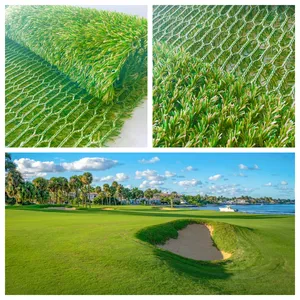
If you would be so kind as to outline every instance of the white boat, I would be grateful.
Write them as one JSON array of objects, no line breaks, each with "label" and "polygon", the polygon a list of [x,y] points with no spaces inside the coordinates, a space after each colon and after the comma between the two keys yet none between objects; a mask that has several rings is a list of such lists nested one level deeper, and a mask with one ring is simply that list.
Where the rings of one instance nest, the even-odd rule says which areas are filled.
[{"label": "white boat", "polygon": [[227,207],[221,207],[218,209],[222,212],[237,212],[238,210],[237,209],[233,209],[230,205],[225,206]]}]

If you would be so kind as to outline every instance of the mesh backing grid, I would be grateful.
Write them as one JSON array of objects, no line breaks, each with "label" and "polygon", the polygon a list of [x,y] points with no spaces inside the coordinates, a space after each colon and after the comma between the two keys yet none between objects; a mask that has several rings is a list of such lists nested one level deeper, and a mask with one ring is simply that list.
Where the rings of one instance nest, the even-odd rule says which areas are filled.
[{"label": "mesh backing grid", "polygon": [[294,6],[155,6],[153,14],[153,33],[154,41],[163,41],[175,47],[182,47],[187,51],[205,62],[242,77],[247,81],[255,84],[268,93],[274,92],[281,96],[294,98],[295,77],[295,11]]},{"label": "mesh backing grid", "polygon": [[58,70],[29,50],[6,38],[6,146],[11,147],[98,147],[105,146],[107,142],[118,135],[125,119],[129,117],[134,109],[146,94],[146,78],[139,81],[129,90],[123,90],[121,95],[115,95],[115,99],[112,104],[105,104],[97,98],[90,95]]}]

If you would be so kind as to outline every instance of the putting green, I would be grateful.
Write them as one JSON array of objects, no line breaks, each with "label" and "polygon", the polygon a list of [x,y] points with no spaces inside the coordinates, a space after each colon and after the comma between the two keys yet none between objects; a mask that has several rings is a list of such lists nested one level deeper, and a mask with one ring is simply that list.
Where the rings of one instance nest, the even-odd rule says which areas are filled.
[{"label": "putting green", "polygon": [[[57,210],[49,211],[39,207],[11,208],[6,209],[6,294],[295,294],[295,218],[291,216],[269,215],[252,215],[237,213],[222,214],[218,212],[182,210],[170,211],[161,211],[141,206],[125,206],[110,210],[101,210],[100,207],[89,210],[61,211]],[[169,238],[178,236],[176,232],[192,221],[212,223],[215,231],[213,237],[216,244],[221,246],[224,251],[234,250],[231,259],[217,262],[204,262],[187,259],[154,246]]]}]

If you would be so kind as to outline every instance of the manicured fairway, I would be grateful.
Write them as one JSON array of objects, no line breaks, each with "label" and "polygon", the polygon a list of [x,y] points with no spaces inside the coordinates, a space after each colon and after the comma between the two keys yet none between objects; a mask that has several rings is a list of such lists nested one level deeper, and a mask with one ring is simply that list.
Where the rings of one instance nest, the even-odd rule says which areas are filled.
[{"label": "manicured fairway", "polygon": [[[49,211],[42,209],[6,209],[6,294],[294,294],[295,284],[295,220],[293,216],[265,215],[251,215],[235,213],[223,213],[208,211],[192,211],[188,210],[166,211],[155,210],[150,207],[137,207],[129,206],[105,211],[95,208],[88,211]],[[155,226],[182,219],[203,220],[207,222],[216,222],[216,243],[234,251],[230,260],[219,262],[196,262],[159,249],[145,240],[163,239],[175,230],[171,225]],[[228,223],[235,226],[229,226],[222,223]],[[226,228],[230,229],[227,236]]]}]

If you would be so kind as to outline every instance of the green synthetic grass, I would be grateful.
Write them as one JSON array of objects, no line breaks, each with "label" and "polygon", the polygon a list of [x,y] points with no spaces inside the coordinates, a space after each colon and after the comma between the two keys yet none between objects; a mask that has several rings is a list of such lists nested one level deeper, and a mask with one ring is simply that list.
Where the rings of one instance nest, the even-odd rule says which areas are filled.
[{"label": "green synthetic grass", "polygon": [[154,131],[153,142],[155,147],[295,147],[295,115],[294,100],[295,78],[295,6],[208,6],[204,5],[182,6],[167,6],[155,6],[153,13],[154,64],[153,85],[153,121]]},{"label": "green synthetic grass", "polygon": [[[99,208],[76,211],[49,211],[33,206],[25,207],[9,207],[6,211],[6,294],[294,294],[295,274],[295,220],[293,216],[266,215],[253,215],[237,213],[223,213],[208,211],[177,210],[173,211],[156,211],[150,207],[134,206],[118,207],[111,211],[104,211]],[[232,257],[226,261],[204,262],[188,259],[157,248],[155,244],[177,235],[177,231],[191,222],[204,222],[214,225],[213,239],[217,246],[232,253]]]},{"label": "green synthetic grass", "polygon": [[164,44],[155,44],[154,48],[153,117],[153,142],[155,147],[290,147],[294,146],[295,129],[294,124],[294,104],[288,99],[283,100],[280,96],[266,95],[256,85],[248,84],[242,79],[203,62],[181,49],[174,50]]},{"label": "green synthetic grass", "polygon": [[104,146],[118,135],[126,118],[130,117],[133,110],[146,95],[147,81],[147,23],[146,19],[120,13],[101,11],[68,6],[9,6],[6,10],[6,145],[13,147],[97,147]]}]

